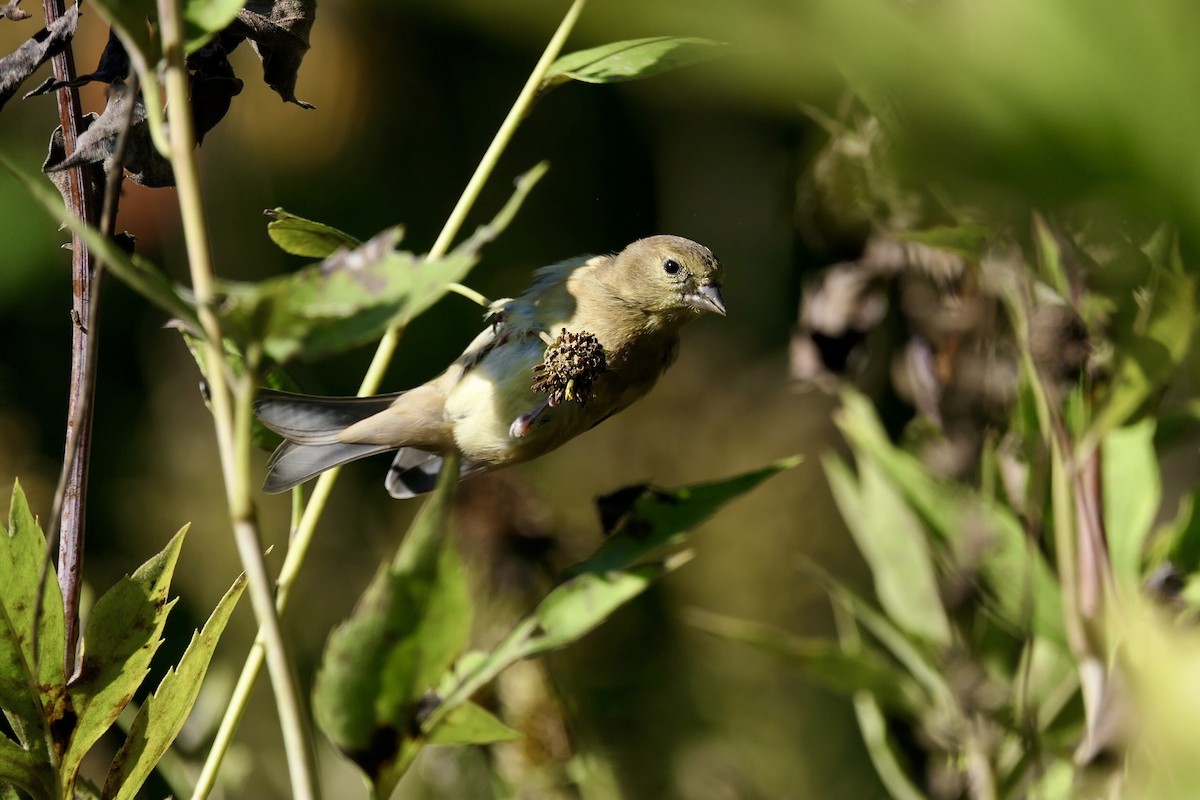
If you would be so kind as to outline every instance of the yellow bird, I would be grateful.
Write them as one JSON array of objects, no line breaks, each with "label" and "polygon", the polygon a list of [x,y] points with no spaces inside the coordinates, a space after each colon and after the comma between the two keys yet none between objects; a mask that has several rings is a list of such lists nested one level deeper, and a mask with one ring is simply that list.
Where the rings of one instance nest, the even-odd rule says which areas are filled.
[{"label": "yellow bird", "polygon": [[532,286],[520,297],[495,302],[488,317],[489,325],[442,374],[406,392],[362,398],[336,398],[261,391],[254,408],[262,423],[286,438],[270,459],[264,490],[273,493],[287,490],[335,466],[386,451],[399,450],[385,482],[391,496],[404,499],[432,490],[445,453],[457,450],[461,455],[460,478],[540,457],[644,397],[678,355],[680,327],[705,312],[726,313],[721,291],[723,267],[708,248],[683,237],[660,235],[638,240],[616,255],[576,258],[537,270]]}]

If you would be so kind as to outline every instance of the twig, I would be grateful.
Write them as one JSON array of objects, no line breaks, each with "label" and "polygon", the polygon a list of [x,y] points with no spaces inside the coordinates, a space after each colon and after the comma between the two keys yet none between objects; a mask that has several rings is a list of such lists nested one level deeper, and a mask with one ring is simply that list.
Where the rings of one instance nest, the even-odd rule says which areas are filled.
[{"label": "twig", "polygon": [[[429,253],[431,260],[445,255],[518,126],[530,110],[542,81],[550,66],[557,57],[586,4],[586,0],[574,0],[484,155]],[[204,800],[212,790],[222,761],[235,733],[264,660],[264,633],[262,629],[250,651],[193,793],[192,800]],[[335,468],[322,474],[315,484],[311,497],[297,526],[277,582],[276,608],[281,614],[286,609],[292,586],[304,562],[318,523],[341,469]],[[359,397],[376,393],[400,339],[403,326],[394,326],[385,333],[359,389]]]},{"label": "twig", "polygon": [[[63,531],[71,531],[70,519],[76,525],[77,535],[62,537],[58,575],[64,599],[65,631],[64,676],[69,680],[75,677],[78,668],[79,620],[84,512],[90,431],[94,401],[97,367],[100,280],[104,266],[103,258],[96,256],[93,263],[88,306],[83,316],[73,309],[76,329],[72,339],[82,333],[84,343],[82,352],[73,347],[73,359],[80,372],[73,370],[72,401],[63,466],[50,517],[51,525],[38,585],[45,586],[53,552],[60,542],[59,529],[53,523],[58,520]],[[114,235],[130,127],[135,104],[130,103],[118,135],[105,177],[105,186],[100,222],[100,233],[110,238]],[[45,594],[38,592],[34,618],[40,620]],[[134,96],[138,90],[138,76],[131,71],[129,90]],[[39,653],[39,628],[35,625],[33,651]],[[64,499],[74,496],[76,503],[64,505]]]},{"label": "twig", "polygon": [[[51,555],[57,547],[59,554],[58,580],[64,603],[65,623],[65,673],[69,678],[74,672],[79,634],[79,603],[86,501],[86,489],[90,450],[94,385],[93,312],[95,308],[92,257],[80,236],[72,235],[72,362],[68,403],[67,433],[63,466],[49,519],[46,556],[43,564],[35,619],[39,619]],[[77,89],[66,85],[56,92],[65,158],[75,151],[83,120],[82,108]],[[65,199],[69,212],[90,224],[95,222],[96,200],[93,187],[85,180],[83,165],[70,168],[66,173],[68,190]],[[76,77],[72,47],[68,46],[52,58],[55,80],[67,84]],[[47,28],[66,12],[62,0],[42,0]]]}]

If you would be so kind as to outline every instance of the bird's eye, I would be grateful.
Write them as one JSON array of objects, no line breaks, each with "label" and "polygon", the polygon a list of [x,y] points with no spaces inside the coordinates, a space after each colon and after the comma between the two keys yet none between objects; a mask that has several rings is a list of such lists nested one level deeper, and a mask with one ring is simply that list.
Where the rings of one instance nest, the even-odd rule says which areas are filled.
[{"label": "bird's eye", "polygon": [[673,276],[681,270],[681,266],[677,260],[668,258],[663,263],[663,268],[666,273]]}]

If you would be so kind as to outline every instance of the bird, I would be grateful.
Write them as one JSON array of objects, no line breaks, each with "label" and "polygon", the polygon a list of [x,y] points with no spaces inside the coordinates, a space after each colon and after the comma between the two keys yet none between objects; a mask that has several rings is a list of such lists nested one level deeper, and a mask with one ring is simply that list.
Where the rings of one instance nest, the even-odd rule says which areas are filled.
[{"label": "bird", "polygon": [[722,294],[723,266],[709,248],[687,238],[659,234],[633,242],[615,255],[581,256],[535,270],[532,284],[522,295],[490,304],[484,329],[440,375],[408,391],[365,397],[327,397],[263,390],[255,397],[254,412],[264,425],[285,438],[268,461],[264,491],[275,494],[294,487],[337,465],[398,449],[385,481],[387,492],[399,500],[431,491],[447,454],[458,451],[459,480],[542,456],[624,409],[648,393],[678,355],[681,327],[707,313],[727,314]]}]

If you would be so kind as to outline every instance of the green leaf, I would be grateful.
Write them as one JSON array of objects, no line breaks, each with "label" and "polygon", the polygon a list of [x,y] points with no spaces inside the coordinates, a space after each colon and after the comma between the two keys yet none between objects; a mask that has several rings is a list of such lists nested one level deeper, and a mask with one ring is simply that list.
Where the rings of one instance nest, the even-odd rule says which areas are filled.
[{"label": "green leaf", "polygon": [[38,580],[46,552],[45,536],[29,508],[23,489],[18,481],[14,486],[6,533],[0,536],[0,595],[6,631],[0,641],[4,690],[4,711],[27,747],[36,747],[45,754],[44,726],[58,721],[64,712],[65,686],[65,630],[63,604],[53,565],[48,571],[42,589],[42,604],[37,656],[33,651],[39,588]]},{"label": "green leaf", "polygon": [[1070,286],[1062,261],[1062,249],[1053,232],[1039,213],[1033,216],[1034,227],[1033,236],[1037,254],[1037,263],[1044,280],[1055,290],[1060,298],[1071,298]]},{"label": "green leaf", "polygon": [[1122,331],[1115,335],[1113,344],[1117,359],[1107,394],[1095,417],[1084,444],[1085,449],[1099,441],[1111,430],[1123,424],[1141,410],[1155,395],[1163,390],[1188,352],[1197,322],[1196,297],[1196,278],[1173,269],[1156,265],[1152,273],[1152,283],[1140,297],[1141,312],[1131,331]]},{"label": "green leaf", "polygon": [[984,255],[987,245],[996,234],[989,226],[974,224],[963,224],[955,226],[940,226],[918,231],[901,231],[891,234],[899,239],[923,245],[936,249],[956,254],[968,259],[979,259]]},{"label": "green leaf", "polygon": [[255,284],[222,284],[224,299],[218,309],[244,350],[247,342],[260,341],[266,354],[280,363],[293,359],[312,359],[339,352],[375,339],[392,325],[408,323],[447,293],[449,285],[461,281],[478,260],[481,248],[505,228],[546,168],[543,163],[519,178],[515,193],[489,226],[485,226],[443,258],[433,259],[394,249],[399,237],[398,229],[386,231],[351,251],[339,251],[321,263]]},{"label": "green leaf", "polygon": [[983,498],[961,486],[944,483],[931,475],[919,461],[890,442],[869,401],[861,394],[848,389],[842,392],[843,405],[834,418],[860,460],[869,459],[877,465],[931,529],[952,548],[959,547],[969,552],[981,540],[987,547],[987,557],[981,561],[982,576],[998,615],[1015,631],[1033,630],[1066,648],[1061,595],[1056,578],[1035,544],[1029,541],[1020,522],[1009,509],[992,500]]},{"label": "green leaf", "polygon": [[[852,701],[867,751],[878,776],[886,788],[889,796],[898,800],[919,800],[923,795],[912,783],[903,765],[904,761],[888,735],[887,722],[878,698],[868,691],[854,693]],[[842,603],[834,604],[834,615],[840,645],[847,654],[856,655],[864,650],[865,646],[857,626],[855,610],[846,607],[844,601],[852,596],[834,585],[833,595],[842,595]],[[946,713],[947,709],[943,707],[938,709],[925,709],[923,716],[927,718]]]},{"label": "green leaf", "polygon": [[1104,438],[1102,451],[1104,519],[1114,577],[1126,589],[1134,589],[1140,580],[1144,549],[1158,511],[1162,490],[1157,457],[1154,447],[1155,419],[1147,418],[1132,426],[1115,429]]},{"label": "green leaf", "polygon": [[53,218],[82,238],[91,252],[103,261],[107,269],[136,292],[172,316],[184,321],[197,331],[201,329],[193,307],[156,267],[141,257],[128,255],[110,239],[66,210],[61,197],[49,182],[41,175],[33,176],[0,155],[0,164],[10,171],[44,210]]},{"label": "green leaf", "polygon": [[1044,639],[1036,637],[1027,641],[1014,685],[1014,696],[1019,700],[1015,708],[1019,719],[1031,717],[1038,731],[1045,732],[1060,719],[1064,710],[1079,693],[1079,671],[1074,658],[1059,647]]},{"label": "green leaf", "polygon": [[591,83],[610,83],[644,78],[712,60],[722,55],[723,42],[699,38],[661,36],[617,42],[563,55],[551,65],[542,84],[542,90],[573,80]]},{"label": "green leaf", "polygon": [[799,459],[788,459],[727,480],[668,491],[636,486],[617,492],[599,501],[607,529],[617,531],[592,557],[568,571],[568,579],[550,592],[534,610],[488,653],[468,652],[438,686],[441,702],[422,723],[422,730],[429,734],[458,706],[469,700],[472,694],[515,661],[569,644],[595,628],[622,605],[647,589],[653,581],[683,565],[692,555],[686,552],[635,566],[629,566],[669,544],[678,544],[690,528],[703,522],[718,506],[754,487],[770,476],[797,463]]},{"label": "green leaf", "polygon": [[64,796],[70,796],[83,757],[118,717],[148,673],[151,660],[160,645],[163,626],[174,601],[168,601],[169,586],[187,529],[185,525],[162,550],[131,575],[123,578],[97,600],[85,631],[81,672],[67,689],[78,718],[62,758],[61,775]]},{"label": "green leaf", "polygon": [[93,5],[114,29],[128,53],[133,60],[144,83],[147,69],[156,66],[161,57],[161,47],[156,33],[158,29],[157,25],[152,28],[147,22],[152,19],[157,20],[156,0],[94,0]]},{"label": "green leaf", "polygon": [[54,798],[53,772],[49,762],[41,762],[35,754],[21,747],[5,736],[0,736],[0,785],[7,783],[26,791],[32,798]]},{"label": "green leaf", "polygon": [[1200,571],[1200,487],[1181,497],[1176,516],[1157,533],[1154,551],[1156,555],[1155,561],[1168,560],[1185,575]]},{"label": "green leaf", "polygon": [[801,673],[832,690],[849,695],[863,690],[872,694],[881,705],[889,710],[915,717],[928,701],[914,680],[872,648],[861,647],[858,652],[848,652],[835,642],[825,639],[797,636],[768,625],[734,618],[699,609],[689,609],[684,614],[684,621],[702,631],[732,641],[743,643],[784,658],[794,663]]},{"label": "green leaf", "polygon": [[816,579],[822,583],[835,607],[836,612],[853,619],[865,629],[888,651],[897,659],[940,709],[951,709],[957,706],[954,694],[936,662],[921,642],[916,641],[867,601],[843,584],[822,573],[814,568],[810,568]]},{"label": "green leaf", "polygon": [[49,760],[45,737],[47,731],[37,686],[31,675],[32,665],[26,662],[21,651],[21,639],[15,633],[9,620],[7,610],[0,608],[0,707],[22,747],[28,749],[39,748],[48,764]]},{"label": "green leaf", "polygon": [[268,235],[279,247],[289,254],[311,258],[326,258],[342,248],[354,249],[362,244],[360,240],[336,228],[295,215],[280,207],[263,212],[274,219],[267,226]]},{"label": "green leaf", "polygon": [[925,530],[920,520],[874,462],[867,457],[857,460],[861,483],[857,483],[846,465],[838,458],[831,456],[824,460],[825,471],[836,503],[872,573],[879,602],[890,618],[907,631],[933,644],[945,646],[951,642],[950,624],[940,599],[936,577]]},{"label": "green leaf", "polygon": [[[174,325],[195,362],[203,378],[209,381],[208,366],[203,339],[182,325]],[[273,390],[297,393],[301,391],[300,387],[283,368],[267,369],[260,377],[262,386]],[[251,422],[251,440],[254,445],[269,452],[274,450],[284,440],[280,435],[266,427],[256,416]],[[234,378],[239,378],[245,374],[245,358],[238,345],[226,337],[223,341],[224,361],[230,373]],[[207,394],[204,399],[206,406],[211,406]]]},{"label": "green leaf", "polygon": [[111,764],[102,795],[105,800],[132,800],[176,737],[195,703],[214,651],[222,633],[246,585],[245,577],[240,575],[218,603],[202,630],[194,634],[176,669],[168,670],[154,694],[142,704],[129,730],[126,740]]},{"label": "green leaf", "polygon": [[522,620],[505,639],[488,653],[470,653],[440,682],[441,702],[422,723],[421,729],[427,733],[433,732],[452,711],[469,700],[472,694],[508,666],[519,660],[569,644],[598,626],[619,607],[641,593],[654,581],[690,560],[691,554],[684,552],[661,562],[644,564],[627,570],[602,574],[586,573],[569,579],[551,592],[531,615]]},{"label": "green leaf", "polygon": [[199,49],[217,33],[229,26],[234,20],[239,12],[245,5],[245,0],[185,0],[183,7],[183,15],[187,28],[185,33],[187,40],[186,50],[190,53]]},{"label": "green leaf", "polygon": [[484,744],[503,741],[511,741],[521,738],[521,734],[503,723],[487,710],[472,702],[467,702],[454,708],[429,734],[428,743],[432,745],[453,745]]},{"label": "green leaf", "polygon": [[624,570],[601,573],[592,571],[577,575],[557,587],[540,603],[533,616],[538,626],[536,633],[529,637],[522,651],[525,657],[562,647],[578,639],[595,628],[620,607],[644,591],[656,580],[686,563],[692,555],[684,551],[664,561],[631,567]]},{"label": "green leaf", "polygon": [[878,776],[888,791],[888,795],[896,800],[922,800],[926,797],[912,782],[902,766],[902,758],[888,735],[886,719],[878,701],[873,695],[863,692],[853,698],[853,704],[866,749]]},{"label": "green leaf", "polygon": [[655,489],[647,486],[630,487],[600,499],[601,515],[611,520],[607,527],[612,534],[590,558],[568,570],[569,576],[589,572],[603,573],[624,568],[658,550],[681,543],[688,532],[709,518],[720,506],[751,490],[770,477],[801,462],[799,456],[778,461],[762,468],[719,481],[685,487],[671,491]]},{"label": "green leaf", "polygon": [[417,729],[418,713],[426,696],[464,648],[470,628],[470,609],[463,569],[456,548],[448,535],[458,474],[457,458],[447,457],[435,491],[416,519],[392,563],[381,569],[351,615],[329,638],[314,688],[314,711],[320,726],[336,745],[359,765],[375,783],[377,796],[387,797],[424,741],[412,733]]}]

